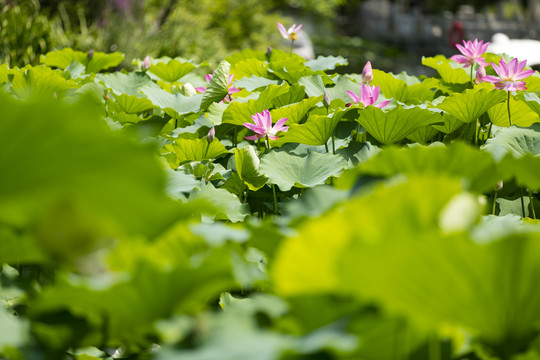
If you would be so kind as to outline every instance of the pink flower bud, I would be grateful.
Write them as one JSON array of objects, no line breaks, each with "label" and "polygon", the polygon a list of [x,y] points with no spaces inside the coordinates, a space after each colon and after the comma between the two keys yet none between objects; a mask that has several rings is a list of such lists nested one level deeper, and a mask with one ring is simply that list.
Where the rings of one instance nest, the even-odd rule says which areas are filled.
[{"label": "pink flower bud", "polygon": [[92,49],[88,52],[87,57],[87,59],[89,60],[93,60],[92,59],[94,55],[94,50]]},{"label": "pink flower bud", "polygon": [[364,67],[363,69],[362,76],[362,82],[366,84],[370,84],[373,79],[373,75],[372,68],[370,61],[368,61]]},{"label": "pink flower bud", "polygon": [[496,187],[496,191],[498,191],[502,189],[503,187],[503,180],[501,180],[497,183]]},{"label": "pink flower bud", "polygon": [[483,80],[482,79],[487,76],[487,74],[484,66],[480,66],[477,71],[475,80],[476,84],[479,84],[483,82]]},{"label": "pink flower bud", "polygon": [[210,143],[214,140],[215,136],[215,127],[212,127],[209,131],[207,135],[207,139],[208,143]]},{"label": "pink flower bud", "polygon": [[150,64],[151,65],[149,56],[147,55],[143,60],[143,61],[141,65],[141,69],[142,71],[146,71],[150,68]]},{"label": "pink flower bud", "polygon": [[326,91],[324,91],[323,105],[327,108],[330,106],[330,99]]}]

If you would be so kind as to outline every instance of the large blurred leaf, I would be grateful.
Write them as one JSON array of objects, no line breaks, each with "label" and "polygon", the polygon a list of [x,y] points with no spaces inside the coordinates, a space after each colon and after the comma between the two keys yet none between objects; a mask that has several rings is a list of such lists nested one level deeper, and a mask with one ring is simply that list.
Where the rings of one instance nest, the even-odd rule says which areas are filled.
[{"label": "large blurred leaf", "polygon": [[238,222],[243,221],[249,212],[248,204],[241,204],[238,197],[224,189],[216,189],[210,182],[202,187],[200,191],[193,191],[190,196],[190,201],[199,200],[204,200],[213,205],[214,209],[209,208],[200,210],[202,216],[205,221],[214,220],[229,220],[233,222]]},{"label": "large blurred leaf", "polygon": [[352,172],[377,176],[393,176],[399,174],[411,175],[428,174],[445,174],[466,180],[466,187],[472,191],[481,192],[490,191],[497,183],[500,178],[494,159],[486,152],[480,151],[462,143],[456,143],[449,146],[435,146],[429,147],[417,146],[410,148],[401,148],[391,147],[387,148]]},{"label": "large blurred leaf", "polygon": [[368,132],[372,136],[380,142],[384,144],[389,144],[397,142],[401,140],[419,128],[442,121],[440,114],[416,107],[406,108],[399,106],[386,112],[374,106],[369,106],[360,111],[360,116],[358,121]]},{"label": "large blurred leaf", "polygon": [[28,340],[28,322],[8,312],[3,303],[0,303],[0,355],[2,355],[2,350],[6,347],[22,347]]},{"label": "large blurred leaf", "polygon": [[227,61],[222,61],[218,66],[213,74],[212,78],[205,91],[201,103],[201,109],[206,110],[211,104],[215,102],[219,102],[225,98],[228,93],[229,89],[229,78],[231,66]]},{"label": "large blurred leaf", "polygon": [[[153,233],[175,216],[175,205],[164,197],[165,176],[162,167],[155,157],[153,146],[137,144],[117,134],[111,133],[104,122],[99,119],[99,109],[87,103],[81,103],[70,106],[63,106],[53,102],[49,103],[37,102],[20,104],[0,96],[3,119],[0,123],[0,146],[3,150],[0,159],[1,176],[0,181],[0,218],[2,222],[16,226],[25,226],[52,207],[62,213],[71,206],[85,213],[89,212],[110,223],[116,223],[131,232]],[[58,218],[54,220],[60,227],[72,225],[62,222],[68,219]],[[24,123],[25,130],[21,131]]]},{"label": "large blurred leaf", "polygon": [[[156,259],[132,259],[134,267],[125,269],[130,271],[130,277],[118,279],[115,284],[102,278],[99,287],[93,286],[82,279],[78,281],[70,281],[66,279],[58,279],[56,285],[45,290],[32,304],[31,315],[37,317],[65,309],[77,315],[85,317],[106,332],[113,344],[123,340],[136,343],[153,332],[153,323],[162,318],[168,317],[176,311],[186,311],[198,309],[199,303],[217,295],[233,284],[230,271],[230,259],[224,249],[216,249],[200,259],[198,266],[192,266],[176,254],[177,260],[160,266],[156,264]],[[155,252],[151,249],[146,250],[146,257],[155,254],[175,258],[170,248],[165,247]],[[125,247],[124,251],[135,252],[135,247]],[[94,279],[95,284],[101,279]]]},{"label": "large blurred leaf", "polygon": [[315,186],[323,183],[331,176],[338,176],[342,171],[346,164],[342,158],[331,154],[323,154],[312,152],[305,156],[298,156],[289,154],[284,151],[274,151],[264,156],[261,161],[260,168],[261,172],[268,176],[271,183],[278,185],[281,191],[289,191],[293,186],[302,188]]}]

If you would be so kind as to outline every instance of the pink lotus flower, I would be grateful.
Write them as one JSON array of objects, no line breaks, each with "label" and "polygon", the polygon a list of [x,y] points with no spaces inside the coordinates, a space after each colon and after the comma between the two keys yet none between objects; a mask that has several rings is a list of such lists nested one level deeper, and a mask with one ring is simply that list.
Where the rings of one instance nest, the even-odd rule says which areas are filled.
[{"label": "pink lotus flower", "polygon": [[495,87],[501,90],[511,91],[522,90],[526,90],[525,83],[524,81],[519,81],[526,78],[534,73],[534,70],[523,70],[527,61],[518,62],[516,57],[507,64],[504,58],[500,59],[499,66],[493,63],[491,64],[493,68],[500,77],[492,76],[486,76],[481,79],[484,81],[494,83]]},{"label": "pink lotus flower", "polygon": [[301,23],[298,27],[294,24],[287,30],[282,24],[278,22],[277,26],[281,34],[285,39],[289,40],[293,40],[293,41],[298,39],[298,37],[296,33],[301,30],[302,26],[302,24]]},{"label": "pink lotus flower", "polygon": [[[231,95],[240,91],[242,90],[231,86],[234,76],[232,73],[229,77],[229,84],[228,93],[225,97],[223,101],[227,102],[231,102],[232,101],[232,97]],[[206,91],[206,87],[196,87],[195,90],[200,93],[204,93]],[[208,83],[211,81],[214,72],[210,74],[205,75],[205,78]]]},{"label": "pink lotus flower", "polygon": [[362,76],[362,82],[365,84],[370,84],[373,79],[373,74],[372,67],[370,61],[369,62],[368,60],[363,69]]},{"label": "pink lotus flower", "polygon": [[251,116],[255,124],[249,123],[243,123],[244,126],[256,133],[254,136],[244,137],[249,140],[254,140],[261,139],[267,137],[273,141],[279,138],[275,135],[280,131],[284,131],[284,132],[288,130],[288,126],[284,126],[284,125],[288,118],[283,118],[277,121],[275,125],[272,128],[272,121],[270,113],[268,108],[261,113],[257,113]]},{"label": "pink lotus flower", "polygon": [[362,84],[362,87],[360,91],[360,98],[355,93],[351,91],[347,91],[352,100],[356,103],[362,103],[364,107],[371,105],[375,106],[382,109],[384,107],[390,102],[389,100],[383,101],[375,105],[375,103],[379,96],[380,90],[380,86],[373,86]]},{"label": "pink lotus flower", "polygon": [[463,41],[463,46],[456,43],[456,46],[463,55],[455,55],[449,58],[461,64],[465,64],[464,67],[468,67],[477,63],[482,66],[486,66],[489,65],[482,56],[485,52],[490,43],[489,42],[483,43],[483,40],[479,41],[475,38],[474,42],[470,41]]}]

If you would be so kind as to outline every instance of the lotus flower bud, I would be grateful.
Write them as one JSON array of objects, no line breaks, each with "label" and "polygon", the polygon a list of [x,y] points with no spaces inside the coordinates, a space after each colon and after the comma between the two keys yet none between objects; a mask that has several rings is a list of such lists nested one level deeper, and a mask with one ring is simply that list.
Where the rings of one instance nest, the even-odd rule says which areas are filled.
[{"label": "lotus flower bud", "polygon": [[327,109],[330,105],[330,99],[326,91],[324,91],[323,104]]},{"label": "lotus flower bud", "polygon": [[369,62],[368,60],[363,69],[362,76],[362,82],[366,84],[370,84],[373,79],[373,75],[372,68],[370,61]]},{"label": "lotus flower bud", "polygon": [[185,83],[183,87],[183,95],[189,97],[197,94],[197,92],[195,88],[189,83]]},{"label": "lotus flower bud", "polygon": [[503,187],[503,180],[500,180],[497,184],[495,188],[497,190],[495,191],[500,191]]},{"label": "lotus flower bud", "polygon": [[476,84],[479,84],[484,81],[482,79],[487,76],[487,74],[484,66],[480,66],[477,71],[475,81]]},{"label": "lotus flower bud", "polygon": [[215,136],[215,127],[212,127],[209,131],[207,135],[207,139],[208,143],[210,143],[214,140]]},{"label": "lotus flower bud", "polygon": [[104,100],[108,101],[110,98],[109,94],[107,93],[109,92],[105,92],[103,96]]},{"label": "lotus flower bud", "polygon": [[88,60],[92,60],[92,59],[94,55],[94,50],[92,49],[88,52],[87,56]]},{"label": "lotus flower bud", "polygon": [[272,52],[272,47],[270,46],[268,46],[266,53],[267,60],[268,59],[270,59]]},{"label": "lotus flower bud", "polygon": [[150,64],[151,65],[149,56],[147,55],[143,60],[143,61],[141,65],[141,69],[142,71],[146,71],[150,68]]}]

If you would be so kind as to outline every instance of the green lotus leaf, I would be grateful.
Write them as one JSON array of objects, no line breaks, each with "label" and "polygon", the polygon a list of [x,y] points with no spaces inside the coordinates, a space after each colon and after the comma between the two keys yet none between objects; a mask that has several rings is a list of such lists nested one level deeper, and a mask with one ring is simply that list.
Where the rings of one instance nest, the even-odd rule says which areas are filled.
[{"label": "green lotus leaf", "polygon": [[279,84],[277,80],[272,80],[262,77],[260,77],[253,75],[252,76],[238,80],[233,81],[234,86],[238,88],[243,88],[250,92],[260,88],[266,87],[271,84],[275,85]]},{"label": "green lotus leaf", "polygon": [[301,122],[315,105],[321,101],[320,97],[311,97],[298,102],[300,103],[293,104],[275,109],[270,111],[274,123],[280,119],[285,118],[288,119],[286,123],[287,125],[292,124],[297,124]]},{"label": "green lotus leaf", "polygon": [[115,67],[121,64],[125,57],[122,53],[118,52],[110,53],[106,53],[95,51],[93,54],[92,59],[89,60],[86,65],[86,73],[90,74],[93,73],[97,73],[102,70],[104,70]]},{"label": "green lotus leaf", "polygon": [[24,68],[14,72],[11,89],[20,99],[27,100],[32,98],[39,99],[45,99],[62,98],[68,90],[75,88],[77,86],[73,80],[66,80],[62,75],[61,70],[53,70],[44,66],[35,66],[37,67]]},{"label": "green lotus leaf", "polygon": [[296,83],[289,87],[287,92],[277,95],[273,100],[273,105],[276,107],[282,107],[290,104],[297,103],[305,99],[305,92],[304,87]]},{"label": "green lotus leaf", "polygon": [[[75,237],[60,237],[59,242],[84,242],[87,234],[91,234],[95,230],[112,230],[111,226],[131,233],[154,234],[175,217],[178,210],[175,203],[164,196],[165,175],[162,166],[155,157],[153,146],[139,144],[119,133],[112,133],[101,119],[100,108],[91,103],[82,101],[68,106],[51,101],[32,102],[32,106],[16,103],[6,97],[0,97],[4,117],[0,125],[1,146],[8,150],[0,161],[0,169],[7,169],[0,182],[0,222],[18,227],[27,225],[33,221],[38,222],[43,241],[51,241],[54,246],[55,234],[63,230]],[[25,131],[19,131],[22,123],[29,124]]]},{"label": "green lotus leaf", "polygon": [[463,69],[462,65],[455,62],[441,55],[433,57],[422,57],[422,65],[430,67],[436,70],[444,82],[451,83],[462,84],[467,83],[471,81],[470,75]]},{"label": "green lotus leaf", "polygon": [[[351,141],[349,145],[336,150],[336,154],[342,157],[346,160],[348,164],[348,168],[353,168],[365,162],[371,158],[379,153],[382,150],[368,142],[363,142]],[[341,179],[347,175],[342,175],[340,179]]]},{"label": "green lotus leaf", "polygon": [[222,61],[218,66],[213,74],[212,78],[206,89],[201,102],[201,110],[207,110],[210,105],[215,102],[219,102],[225,98],[228,93],[229,89],[229,78],[231,66],[227,61]]},{"label": "green lotus leaf", "polygon": [[248,146],[240,149],[236,148],[235,147],[234,152],[235,165],[236,171],[239,177],[251,191],[256,191],[263,187],[267,182],[268,178],[259,172],[259,167],[260,161],[256,152],[252,146]]},{"label": "green lotus leaf", "polygon": [[111,89],[113,93],[119,96],[123,94],[130,95],[137,95],[143,90],[156,89],[160,89],[159,86],[152,82],[152,81],[148,75],[142,72],[132,72],[128,74],[124,74],[119,72],[104,75],[98,74],[95,78],[97,82],[103,82],[106,88]]},{"label": "green lotus leaf", "polygon": [[185,96],[179,93],[175,94],[174,95],[158,87],[144,87],[142,92],[154,105],[162,109],[172,117],[176,117],[194,112],[198,112],[204,95],[200,94],[190,96]]},{"label": "green lotus leaf", "polygon": [[190,194],[189,201],[198,201],[203,200],[213,205],[214,209],[208,208],[201,209],[200,212],[204,222],[211,222],[211,220],[228,220],[232,222],[240,222],[244,220],[249,213],[249,208],[247,204],[242,204],[237,196],[224,189],[217,189],[210,183],[201,185],[200,191],[194,191]]},{"label": "green lotus leaf", "polygon": [[505,155],[509,153],[516,157],[521,157],[527,154],[540,155],[540,132],[531,129],[513,127],[509,128],[500,128],[494,131],[493,130],[494,137],[487,140],[484,149],[495,157],[496,161],[502,159]]},{"label": "green lotus leaf", "polygon": [[[510,108],[512,124],[523,127],[528,127],[537,122],[540,122],[540,115],[530,106],[530,102],[527,102],[516,100],[514,96],[511,96],[510,101]],[[508,114],[507,102],[503,102],[492,107],[487,111],[490,119],[494,125],[507,127],[510,126]]]},{"label": "green lotus leaf", "polygon": [[530,92],[519,92],[515,97],[515,98],[524,102],[535,112],[540,115],[540,98],[536,93]]},{"label": "green lotus leaf", "polygon": [[302,77],[311,75],[315,72],[309,68],[304,64],[305,60],[301,56],[294,54],[289,54],[279,50],[275,49],[272,52],[271,59],[269,65],[269,72],[270,72],[279,78],[286,81],[290,84],[294,84]]},{"label": "green lotus leaf", "polygon": [[518,186],[530,189],[531,190],[536,191],[540,190],[540,158],[538,155],[526,154],[518,158],[514,158],[512,155],[508,154],[500,161],[499,170],[505,179],[510,179],[514,178]]},{"label": "green lotus leaf", "polygon": [[123,94],[121,95],[114,95],[118,105],[123,111],[129,114],[136,114],[144,112],[153,109],[155,105],[151,101],[140,94],[136,95],[131,95]]},{"label": "green lotus leaf", "polygon": [[166,81],[171,83],[175,82],[183,77],[189,73],[197,67],[194,64],[188,61],[182,62],[176,59],[170,59],[167,63],[163,62],[159,62],[151,65],[148,71],[160,78],[161,80]]},{"label": "green lotus leaf", "polygon": [[456,143],[449,146],[416,146],[409,148],[388,147],[383,150],[379,154],[363,164],[357,169],[357,173],[389,177],[399,174],[412,175],[430,175],[443,174],[465,180],[466,187],[470,190],[481,193],[493,189],[501,177],[498,171],[493,157],[489,154],[462,143]]},{"label": "green lotus leaf", "polygon": [[416,142],[420,144],[425,145],[435,137],[440,132],[434,126],[430,125],[424,127],[422,127],[409,134],[406,138],[414,142]]},{"label": "green lotus leaf", "polygon": [[279,146],[286,143],[299,143],[309,145],[325,145],[331,137],[344,112],[339,112],[330,117],[323,115],[311,115],[304,124],[292,123],[286,132],[277,140],[271,143],[274,145]]},{"label": "green lotus leaf", "polygon": [[269,85],[260,95],[258,99],[252,99],[242,103],[234,101],[227,108],[223,113],[222,122],[235,125],[241,125],[244,123],[249,123],[253,122],[251,116],[257,113],[261,113],[265,110],[271,108],[276,97],[289,91],[290,88],[288,84],[285,84],[280,86],[276,85]]},{"label": "green lotus leaf", "polygon": [[381,92],[387,98],[393,98],[404,103],[420,103],[433,100],[434,93],[431,89],[436,87],[436,79],[427,79],[422,82],[415,77],[407,76],[403,73],[399,75],[389,74],[374,68],[372,85],[380,86]]},{"label": "green lotus leaf", "polygon": [[173,161],[174,167],[176,167],[186,162],[193,161],[200,161],[218,158],[230,152],[215,138],[210,144],[206,138],[200,139],[195,139],[177,138],[170,144],[164,145],[162,154],[169,154],[173,155],[175,160]]},{"label": "green lotus leaf", "polygon": [[506,98],[506,92],[498,90],[492,90],[482,89],[478,90],[474,89],[468,89],[461,93],[455,93],[445,98],[444,101],[436,106],[439,109],[443,110],[454,117],[461,122],[468,123],[475,121],[484,113],[497,104],[504,102]]},{"label": "green lotus leaf", "polygon": [[250,58],[248,59],[242,60],[234,64],[231,69],[231,73],[234,74],[234,78],[238,80],[242,79],[246,77],[255,77],[266,78],[268,75],[268,65],[263,61],[259,60],[255,58]]},{"label": "green lotus leaf", "polygon": [[441,114],[443,121],[444,119],[444,124],[440,125],[435,125],[437,124],[432,125],[433,128],[445,134],[451,134],[455,132],[459,129],[463,129],[460,131],[464,131],[467,130],[463,127],[466,125],[461,121],[453,116],[447,113],[443,113]]},{"label": "green lotus leaf", "polygon": [[80,63],[86,66],[88,62],[88,54],[80,51],[76,51],[70,48],[64,48],[64,49],[53,51],[46,54],[40,56],[40,63],[44,64],[51,67],[55,67],[59,68],[63,70],[67,68],[73,61]]},{"label": "green lotus leaf", "polygon": [[360,111],[360,116],[357,121],[367,130],[369,134],[383,144],[390,144],[400,141],[413,132],[418,129],[441,121],[442,117],[438,113],[434,113],[428,110],[417,107],[406,108],[399,106],[386,112],[374,106],[369,106]]},{"label": "green lotus leaf", "polygon": [[322,154],[315,152],[310,153],[305,156],[298,156],[289,154],[284,151],[273,151],[261,158],[260,171],[268,177],[271,183],[275,184],[279,187],[281,191],[287,191],[294,187],[307,188],[322,184],[331,176],[339,176],[346,165],[346,162],[341,157],[330,154]]},{"label": "green lotus leaf", "polygon": [[338,66],[346,66],[349,64],[347,59],[340,56],[334,57],[336,56],[319,56],[315,59],[311,60],[305,62],[305,66],[309,68],[314,71],[318,71],[320,70],[324,71],[329,70],[334,70]]}]

